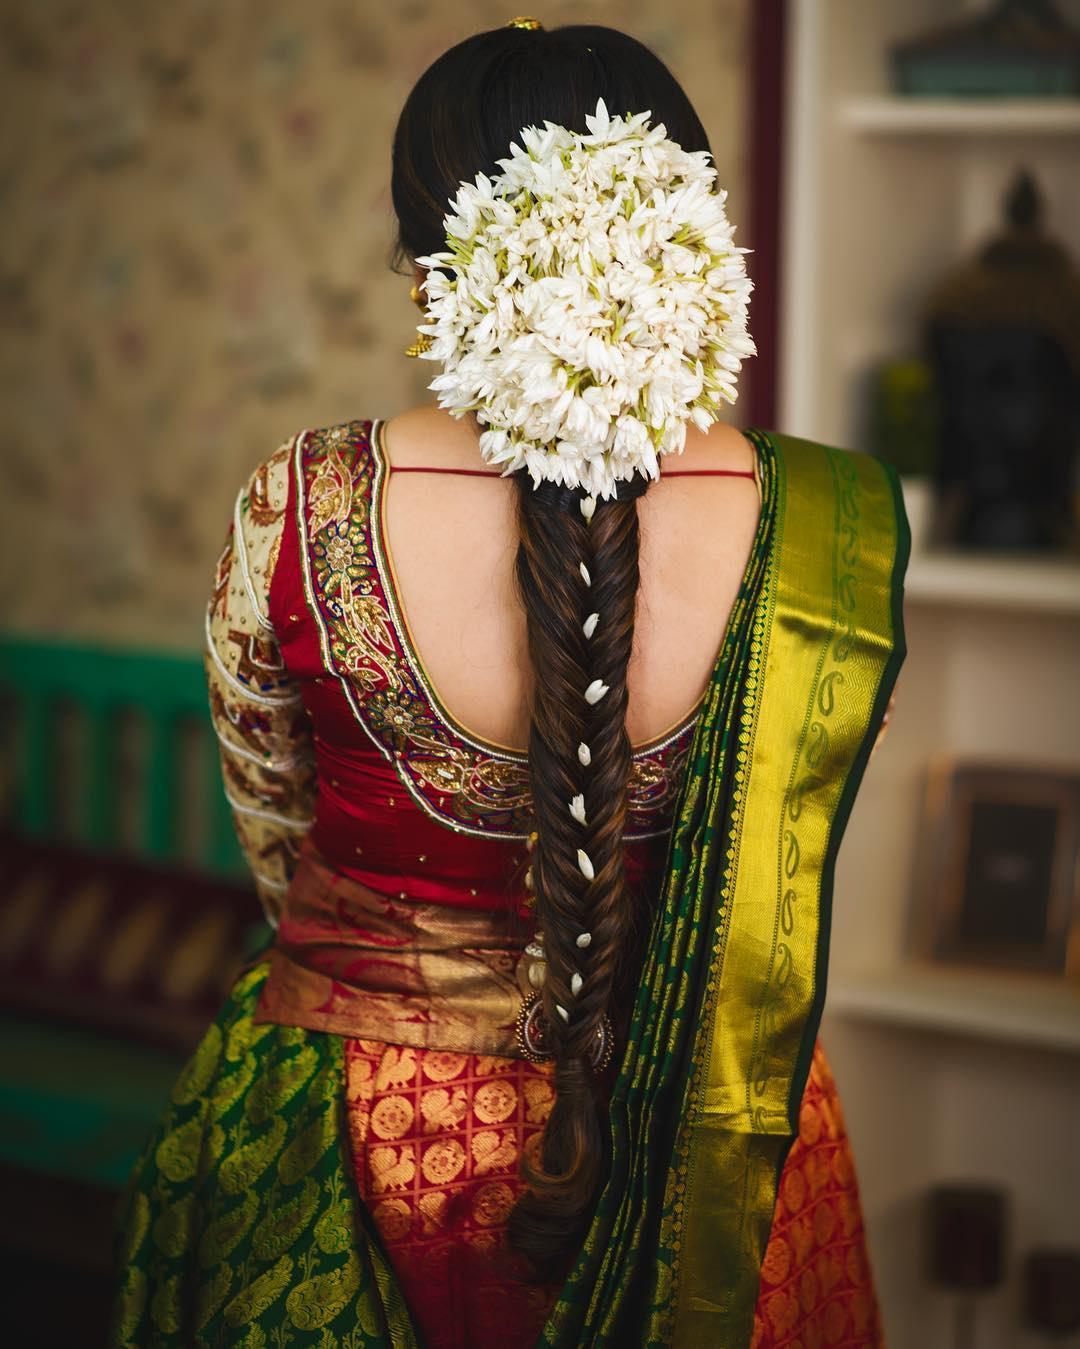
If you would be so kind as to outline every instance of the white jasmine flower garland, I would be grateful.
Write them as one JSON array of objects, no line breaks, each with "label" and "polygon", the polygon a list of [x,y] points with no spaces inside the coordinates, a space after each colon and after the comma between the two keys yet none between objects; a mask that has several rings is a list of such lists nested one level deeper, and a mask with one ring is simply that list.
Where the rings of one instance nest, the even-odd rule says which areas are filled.
[{"label": "white jasmine flower garland", "polygon": [[461,185],[445,220],[448,251],[416,259],[426,272],[427,322],[419,329],[434,339],[425,359],[443,362],[443,371],[430,384],[441,406],[459,417],[473,411],[482,425],[481,456],[507,473],[527,469],[535,486],[547,479],[606,499],[635,474],[659,476],[658,456],[683,451],[687,420],[706,430],[724,401],[734,402],[741,361],[756,350],[745,323],[752,284],[725,212],[726,190],[713,190],[716,174],[707,152],[686,152],[644,114],[610,117],[601,99],[584,135],[553,124],[524,128],[497,176]]}]

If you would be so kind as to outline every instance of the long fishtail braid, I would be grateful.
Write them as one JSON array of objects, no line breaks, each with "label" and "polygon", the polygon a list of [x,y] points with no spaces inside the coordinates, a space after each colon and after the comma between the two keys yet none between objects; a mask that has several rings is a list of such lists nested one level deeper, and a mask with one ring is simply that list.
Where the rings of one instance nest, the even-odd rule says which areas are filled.
[{"label": "long fishtail braid", "polygon": [[546,964],[541,1000],[546,1044],[555,1061],[555,1102],[544,1132],[540,1168],[522,1164],[528,1187],[510,1217],[510,1239],[543,1277],[554,1275],[579,1245],[608,1163],[608,1134],[597,1068],[611,1048],[612,1027],[609,1015],[627,943],[637,925],[625,882],[623,842],[632,751],[626,729],[627,683],[638,583],[639,538],[636,500],[646,481],[620,485],[620,499],[596,502],[591,518],[582,513],[580,494],[546,484],[535,490],[522,474],[517,582],[525,607],[534,680],[529,757],[537,836],[532,859],[532,881]]}]

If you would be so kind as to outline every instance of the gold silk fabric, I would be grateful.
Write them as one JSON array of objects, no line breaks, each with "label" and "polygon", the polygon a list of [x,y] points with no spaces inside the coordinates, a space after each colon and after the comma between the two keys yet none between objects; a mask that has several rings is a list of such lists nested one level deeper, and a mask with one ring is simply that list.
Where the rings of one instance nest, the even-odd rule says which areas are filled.
[{"label": "gold silk fabric", "polygon": [[843,829],[905,652],[899,590],[910,544],[896,477],[873,458],[773,434],[781,465],[772,553],[754,623],[759,655],[740,718],[731,829],[719,898],[724,917],[715,930],[713,961],[694,1047],[688,1102],[678,1140],[680,1207],[669,1223],[679,1249],[671,1343],[677,1346],[739,1346],[752,1320],[760,1270],[775,1204],[777,1176],[797,1128],[797,1114],[825,995],[833,868]]},{"label": "gold silk fabric", "polygon": [[416,1048],[516,1057],[515,1020],[523,999],[530,991],[522,952],[532,930],[509,906],[497,911],[387,896],[333,870],[307,841],[292,881],[288,905],[269,956],[270,970],[255,1015],[256,1022],[271,1022]]}]

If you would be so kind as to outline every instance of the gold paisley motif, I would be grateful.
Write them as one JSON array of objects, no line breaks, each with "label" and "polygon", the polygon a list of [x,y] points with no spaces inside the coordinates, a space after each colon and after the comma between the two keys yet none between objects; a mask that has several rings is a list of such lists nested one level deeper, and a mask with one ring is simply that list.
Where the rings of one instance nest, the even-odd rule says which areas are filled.
[{"label": "gold paisley motif", "polygon": [[[401,685],[401,677],[393,666],[387,663],[382,652],[392,647],[392,640],[386,611],[375,595],[356,593],[345,584],[341,593],[342,617],[346,635],[371,659],[376,663],[391,689],[398,689]],[[349,672],[355,672],[358,665],[354,664]]]},{"label": "gold paisley motif", "polygon": [[[367,1345],[385,1343],[385,1326],[376,1313],[376,1308],[379,1304],[375,1297],[362,1295],[357,1299],[356,1312],[360,1337],[342,1349],[367,1349]],[[383,1287],[377,1276],[378,1290],[381,1298],[385,1301],[390,1295],[389,1290]],[[337,1345],[331,1342],[324,1349],[337,1349]]]},{"label": "gold paisley motif", "polygon": [[289,1284],[293,1268],[293,1260],[287,1255],[283,1255],[273,1267],[261,1275],[232,1299],[224,1308],[223,1319],[231,1327],[241,1326],[263,1314],[282,1293]]},{"label": "gold paisley motif", "polygon": [[153,1229],[153,1239],[156,1246],[165,1256],[175,1259],[182,1255],[190,1244],[192,1239],[195,1196],[192,1192],[185,1195],[166,1208],[155,1221]]},{"label": "gold paisley motif", "polygon": [[343,1312],[348,1303],[359,1289],[361,1280],[361,1268],[356,1252],[351,1252],[344,1266],[339,1269],[307,1279],[290,1292],[286,1300],[286,1308],[294,1325],[303,1330],[316,1329],[326,1325]]},{"label": "gold paisley motif", "polygon": [[260,1222],[253,1235],[252,1250],[257,1259],[268,1263],[276,1260],[291,1247],[310,1223],[317,1211],[320,1194],[320,1185],[310,1176],[305,1178],[300,1193],[286,1202],[275,1207]]},{"label": "gold paisley motif", "polygon": [[223,1039],[220,1029],[216,1023],[211,1024],[174,1085],[171,1096],[172,1102],[177,1105],[189,1105],[205,1092],[217,1068],[222,1055]]},{"label": "gold paisley motif", "polygon": [[342,1200],[330,1206],[320,1217],[315,1226],[315,1238],[318,1248],[326,1254],[340,1254],[350,1249],[355,1243],[355,1238],[352,1203],[347,1200]]},{"label": "gold paisley motif", "polygon": [[295,1136],[282,1153],[278,1166],[278,1175],[283,1184],[293,1185],[310,1172],[329,1149],[337,1144],[337,1111],[336,1102],[330,1102],[325,1110]]},{"label": "gold paisley motif", "polygon": [[202,1329],[218,1311],[230,1291],[234,1272],[227,1264],[220,1264],[208,1278],[199,1281],[196,1292],[196,1320],[198,1328]]},{"label": "gold paisley motif", "polygon": [[219,1077],[215,1084],[211,1100],[211,1108],[214,1115],[219,1118],[224,1115],[244,1096],[254,1079],[257,1069],[257,1059],[253,1053],[247,1052],[239,1066]]},{"label": "gold paisley motif", "polygon": [[299,1052],[286,1060],[277,1062],[260,1076],[245,1102],[245,1112],[251,1124],[260,1125],[271,1114],[283,1108],[310,1078],[318,1066],[318,1056],[313,1046],[305,1044]]},{"label": "gold paisley motif", "polygon": [[312,541],[333,522],[344,523],[349,517],[352,499],[352,474],[342,461],[340,450],[336,445],[329,444],[326,456],[319,463],[315,476],[308,489],[308,503],[310,510],[308,526],[308,536]]},{"label": "gold paisley motif", "polygon": [[[232,1024],[225,1034],[224,1047],[224,1058],[230,1062],[239,1062],[264,1039],[280,1029],[272,1024],[256,1024],[245,1018]],[[234,991],[235,996],[242,996],[239,984]]]},{"label": "gold paisley motif", "polygon": [[268,1130],[263,1134],[229,1153],[223,1160],[218,1170],[218,1184],[227,1194],[238,1194],[254,1185],[281,1152],[287,1133],[286,1120],[280,1116],[273,1119]]},{"label": "gold paisley motif", "polygon": [[258,1210],[258,1198],[254,1191],[247,1191],[236,1206],[212,1219],[206,1226],[199,1240],[198,1255],[200,1266],[205,1269],[224,1261],[247,1234],[255,1220]]},{"label": "gold paisley motif", "polygon": [[191,1180],[196,1172],[204,1129],[202,1119],[196,1117],[176,1127],[166,1134],[156,1149],[155,1160],[159,1171],[171,1182],[178,1184]]},{"label": "gold paisley motif", "polygon": [[150,1311],[151,1319],[159,1332],[168,1335],[176,1334],[180,1328],[180,1274],[175,1274],[161,1280],[150,1301]]},{"label": "gold paisley motif", "polygon": [[530,778],[527,761],[514,761],[478,756],[473,763],[471,776],[472,800],[478,804],[485,804],[490,808],[495,804],[501,809],[527,808],[531,806]]},{"label": "gold paisley motif", "polygon": [[205,1135],[200,1163],[204,1175],[219,1163],[224,1153],[226,1142],[225,1130],[220,1125],[215,1123]]},{"label": "gold paisley motif", "polygon": [[117,1335],[121,1343],[130,1343],[143,1317],[149,1296],[149,1288],[145,1274],[138,1269],[128,1265],[125,1273],[123,1287],[120,1295],[117,1322]]}]

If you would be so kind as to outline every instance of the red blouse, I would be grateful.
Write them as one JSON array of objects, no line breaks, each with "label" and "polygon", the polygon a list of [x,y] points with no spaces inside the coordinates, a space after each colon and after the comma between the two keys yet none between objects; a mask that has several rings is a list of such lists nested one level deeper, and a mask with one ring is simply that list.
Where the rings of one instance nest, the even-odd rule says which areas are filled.
[{"label": "red blouse", "polygon": [[[279,928],[273,965],[261,1012],[272,1019],[374,1038],[387,1031],[381,1015],[372,1021],[355,1000],[372,980],[384,999],[426,991],[415,969],[373,967],[373,948],[412,949],[441,925],[427,906],[461,910],[457,931],[443,931],[443,948],[470,943],[516,961],[530,936],[529,897],[524,885],[531,811],[527,756],[471,734],[443,706],[409,638],[385,545],[384,497],[390,470],[375,422],[356,421],[301,433],[260,469],[242,494],[211,617],[211,653],[226,672],[217,717],[241,832]],[[663,867],[675,798],[696,724],[696,708],[678,727],[634,751],[629,796],[626,862],[629,885],[651,891]],[[239,704],[240,687],[282,702],[290,727],[285,733],[264,703],[255,714]],[[309,784],[299,797],[285,785],[301,760],[308,762]],[[275,754],[291,767],[276,782],[268,764]],[[426,1030],[415,1039],[394,1020],[404,1043],[433,1044]],[[236,732],[243,732],[247,759],[228,752]],[[506,1047],[504,1038],[481,1038],[490,1053]],[[278,730],[273,752],[262,749],[270,727]],[[236,615],[247,606],[255,615],[246,626]]]}]

